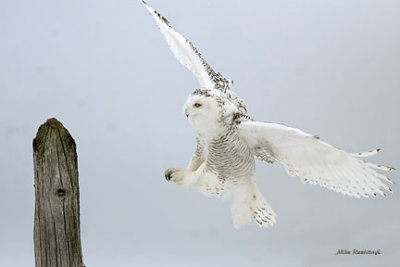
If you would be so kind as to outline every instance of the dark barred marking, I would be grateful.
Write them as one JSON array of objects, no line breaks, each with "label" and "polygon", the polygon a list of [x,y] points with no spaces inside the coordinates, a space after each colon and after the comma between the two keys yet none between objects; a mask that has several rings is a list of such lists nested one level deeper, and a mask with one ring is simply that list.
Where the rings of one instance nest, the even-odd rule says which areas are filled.
[{"label": "dark barred marking", "polygon": [[253,121],[253,119],[249,116],[242,113],[235,113],[233,116],[233,123],[238,125],[239,124],[244,121]]},{"label": "dark barred marking", "polygon": [[155,10],[154,9],[154,13],[159,17],[159,19],[163,21],[163,24],[164,22],[167,26],[172,27],[169,25],[169,21],[163,16],[158,12]]},{"label": "dark barred marking", "polygon": [[211,91],[210,89],[197,89],[191,94],[193,95],[197,95],[206,97],[210,97],[212,96]]}]

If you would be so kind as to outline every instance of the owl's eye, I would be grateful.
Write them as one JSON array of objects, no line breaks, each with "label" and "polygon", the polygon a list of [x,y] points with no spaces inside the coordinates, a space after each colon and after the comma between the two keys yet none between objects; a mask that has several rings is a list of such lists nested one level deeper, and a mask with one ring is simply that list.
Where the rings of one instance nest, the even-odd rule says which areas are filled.
[{"label": "owl's eye", "polygon": [[200,103],[196,103],[195,102],[194,107],[198,108],[202,105]]}]

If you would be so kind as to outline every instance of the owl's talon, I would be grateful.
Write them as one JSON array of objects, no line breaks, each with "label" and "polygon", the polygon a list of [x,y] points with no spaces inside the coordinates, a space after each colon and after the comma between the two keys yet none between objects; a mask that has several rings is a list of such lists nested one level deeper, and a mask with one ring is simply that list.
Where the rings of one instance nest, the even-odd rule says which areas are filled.
[{"label": "owl's talon", "polygon": [[[172,182],[179,185],[183,185],[189,181],[191,180],[186,179],[185,177],[185,173],[186,175],[185,169],[179,168],[169,168],[164,172],[164,176],[167,181]],[[188,181],[185,182],[185,180],[189,180]]]},{"label": "owl's talon", "polygon": [[166,173],[165,175],[165,179],[169,182],[170,181],[172,177],[171,176],[172,173]]},{"label": "owl's talon", "polygon": [[176,176],[178,175],[176,175],[179,170],[178,168],[171,168],[167,169],[164,173],[164,176],[167,181],[170,182],[176,182],[177,177]]}]

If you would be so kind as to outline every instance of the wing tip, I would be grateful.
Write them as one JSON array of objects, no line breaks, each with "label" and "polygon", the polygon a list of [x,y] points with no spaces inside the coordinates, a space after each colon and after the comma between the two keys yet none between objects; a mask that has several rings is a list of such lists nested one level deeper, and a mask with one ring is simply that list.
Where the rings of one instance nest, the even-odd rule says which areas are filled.
[{"label": "wing tip", "polygon": [[352,153],[350,154],[356,157],[368,157],[378,154],[381,150],[381,148],[378,148],[373,150],[362,152]]},{"label": "wing tip", "polygon": [[168,20],[160,13],[151,7],[145,0],[141,0],[142,3],[153,17],[155,20],[156,18],[157,23],[163,23],[167,25],[169,27],[171,27]]},{"label": "wing tip", "polygon": [[365,162],[365,164],[372,168],[377,169],[382,171],[386,171],[390,172],[396,170],[394,167],[392,167],[380,164],[377,164],[369,162]]},{"label": "wing tip", "polygon": [[145,0],[140,0],[143,5],[148,9],[151,8]]}]

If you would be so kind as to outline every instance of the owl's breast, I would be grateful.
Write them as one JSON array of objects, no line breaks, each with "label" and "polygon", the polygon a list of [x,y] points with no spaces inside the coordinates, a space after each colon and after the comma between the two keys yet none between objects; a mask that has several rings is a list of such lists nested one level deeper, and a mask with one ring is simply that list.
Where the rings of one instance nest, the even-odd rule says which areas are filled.
[{"label": "owl's breast", "polygon": [[248,145],[240,136],[235,129],[231,129],[221,136],[208,144],[207,167],[214,172],[218,174],[221,178],[228,179],[238,179],[245,177],[253,176],[255,172],[255,162],[254,157]]}]

